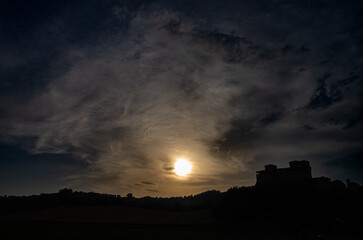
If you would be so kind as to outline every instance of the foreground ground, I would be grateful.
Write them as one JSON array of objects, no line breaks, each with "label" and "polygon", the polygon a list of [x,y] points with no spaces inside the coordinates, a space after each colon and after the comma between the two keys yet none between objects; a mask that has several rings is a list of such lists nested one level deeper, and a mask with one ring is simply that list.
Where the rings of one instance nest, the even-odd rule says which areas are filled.
[{"label": "foreground ground", "polygon": [[207,210],[193,211],[165,211],[119,206],[94,206],[90,207],[68,206],[62,206],[38,211],[23,213],[17,213],[0,216],[0,223],[1,239],[256,239],[329,239],[333,240],[338,239],[352,239],[356,240],[360,239],[356,233],[330,235],[325,233],[323,238],[319,238],[318,234],[309,232],[309,230],[302,230],[292,229],[287,226],[277,231],[274,227],[253,224],[249,225],[219,223],[213,220],[211,213]]}]

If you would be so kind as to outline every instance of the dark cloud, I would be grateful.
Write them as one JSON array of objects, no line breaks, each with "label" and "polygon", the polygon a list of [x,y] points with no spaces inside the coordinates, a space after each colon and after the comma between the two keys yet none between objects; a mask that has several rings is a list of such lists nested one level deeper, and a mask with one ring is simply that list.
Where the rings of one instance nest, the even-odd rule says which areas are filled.
[{"label": "dark cloud", "polygon": [[[151,190],[160,195],[184,195],[215,188],[223,190],[235,184],[253,184],[256,170],[271,162],[280,165],[297,158],[310,160],[316,174],[331,173],[323,167],[332,169],[334,164],[325,164],[335,156],[344,156],[350,149],[362,147],[362,78],[361,3],[333,1],[235,1],[159,1],[71,1],[51,3],[47,1],[7,3],[0,16],[0,32],[3,37],[0,41],[0,140],[6,144],[4,154],[10,154],[12,147],[22,143],[21,158],[34,162],[34,170],[39,164],[35,158],[46,158],[56,166],[75,165],[71,170],[64,170],[59,179],[70,186],[111,193],[132,192],[137,195],[147,194]],[[173,167],[175,160],[182,157],[189,159],[193,165],[193,172],[185,179],[176,176]],[[21,164],[20,157],[3,159],[4,164]],[[158,185],[158,191],[140,187],[153,184]]]},{"label": "dark cloud", "polygon": [[308,131],[312,130],[316,129],[315,128],[309,125],[304,125],[303,128]]},{"label": "dark cloud", "polygon": [[141,184],[148,185],[155,185],[155,183],[144,181],[140,183],[143,183]]},{"label": "dark cloud", "polygon": [[154,189],[146,189],[146,191],[156,193],[160,192],[159,191]]},{"label": "dark cloud", "polygon": [[279,120],[283,115],[283,113],[281,112],[275,112],[265,117],[258,121],[259,124],[263,126],[266,126],[270,124]]},{"label": "dark cloud", "polygon": [[363,122],[363,109],[361,109],[353,119],[349,120],[349,122],[345,125],[344,129],[348,129],[352,128],[356,126],[362,122]]},{"label": "dark cloud", "polygon": [[328,107],[334,103],[342,100],[343,96],[342,93],[336,85],[331,86],[330,90],[326,88],[326,81],[330,76],[330,74],[325,74],[322,78],[317,81],[318,82],[318,86],[314,94],[311,98],[309,103],[307,107],[309,109],[324,109]]},{"label": "dark cloud", "polygon": [[259,60],[268,59],[272,59],[274,56],[274,51],[266,49],[264,49],[245,37],[241,37],[223,33],[215,31],[197,35],[196,40],[197,42],[201,41],[201,43],[205,44],[207,43],[213,52],[220,54],[227,63],[237,63],[252,64]]}]

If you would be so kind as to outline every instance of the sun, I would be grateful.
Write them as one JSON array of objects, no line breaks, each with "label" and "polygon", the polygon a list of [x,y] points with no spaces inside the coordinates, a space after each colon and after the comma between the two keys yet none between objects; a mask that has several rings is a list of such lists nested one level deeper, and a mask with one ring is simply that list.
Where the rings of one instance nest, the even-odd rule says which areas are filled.
[{"label": "sun", "polygon": [[175,162],[174,169],[175,173],[179,176],[185,176],[191,172],[192,166],[190,162],[185,159],[181,158],[180,158]]}]

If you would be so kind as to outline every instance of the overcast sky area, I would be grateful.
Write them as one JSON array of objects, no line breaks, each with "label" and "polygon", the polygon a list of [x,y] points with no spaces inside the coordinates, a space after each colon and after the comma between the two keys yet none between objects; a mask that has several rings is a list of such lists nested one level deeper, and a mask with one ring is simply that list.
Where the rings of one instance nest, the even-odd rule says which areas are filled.
[{"label": "overcast sky area", "polygon": [[[255,173],[269,163],[286,168],[290,160],[310,160],[314,177],[325,176],[344,181],[348,178],[363,184],[363,103],[362,99],[363,41],[363,1],[308,1],[215,1],[209,0],[191,1],[46,1],[39,1],[1,1],[0,13],[0,195],[23,195],[53,192],[65,187],[83,191],[92,191],[125,195],[130,192],[137,196],[183,196],[213,189],[224,191],[230,187],[256,184]],[[177,158],[187,158],[193,165],[192,173],[185,177],[177,177],[173,170]]]}]

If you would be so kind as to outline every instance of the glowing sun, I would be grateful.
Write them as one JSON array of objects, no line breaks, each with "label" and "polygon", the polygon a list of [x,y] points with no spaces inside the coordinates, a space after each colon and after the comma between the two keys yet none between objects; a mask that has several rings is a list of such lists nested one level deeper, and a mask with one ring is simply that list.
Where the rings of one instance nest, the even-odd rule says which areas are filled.
[{"label": "glowing sun", "polygon": [[192,166],[190,162],[184,159],[180,158],[175,162],[174,169],[175,173],[179,176],[185,176],[191,172]]}]

